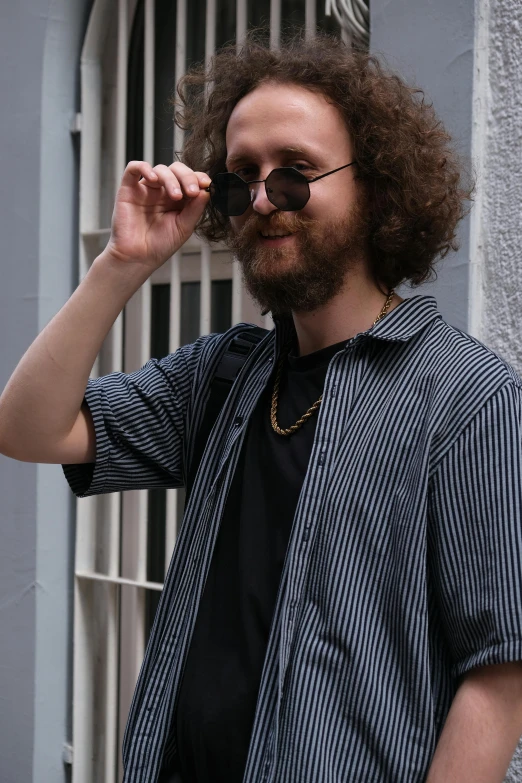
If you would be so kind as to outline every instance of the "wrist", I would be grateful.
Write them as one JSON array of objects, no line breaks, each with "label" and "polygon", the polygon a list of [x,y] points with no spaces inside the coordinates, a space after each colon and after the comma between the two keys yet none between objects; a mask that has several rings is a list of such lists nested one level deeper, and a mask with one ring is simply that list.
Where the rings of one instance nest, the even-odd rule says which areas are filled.
[{"label": "wrist", "polygon": [[142,263],[129,259],[123,259],[113,254],[107,247],[93,262],[89,273],[90,277],[96,277],[104,286],[109,288],[113,294],[118,294],[124,297],[126,301],[143,285],[150,276],[153,270]]}]

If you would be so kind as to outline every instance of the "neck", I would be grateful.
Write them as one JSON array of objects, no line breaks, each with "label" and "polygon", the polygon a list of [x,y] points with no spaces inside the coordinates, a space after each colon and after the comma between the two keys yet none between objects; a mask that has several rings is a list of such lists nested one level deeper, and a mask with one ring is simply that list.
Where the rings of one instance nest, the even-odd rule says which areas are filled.
[{"label": "neck", "polygon": [[[293,312],[292,315],[297,335],[300,355],[305,355],[351,338],[371,327],[385,305],[386,297],[369,276],[362,271],[358,275],[351,274],[338,294],[324,305],[311,312]],[[395,293],[389,308],[388,313],[404,300]]]}]

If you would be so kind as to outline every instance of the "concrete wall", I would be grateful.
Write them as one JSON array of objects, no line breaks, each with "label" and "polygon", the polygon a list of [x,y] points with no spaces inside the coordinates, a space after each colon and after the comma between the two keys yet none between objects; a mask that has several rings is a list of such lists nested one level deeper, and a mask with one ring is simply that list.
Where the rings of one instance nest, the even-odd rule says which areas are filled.
[{"label": "concrete wall", "polygon": [[[3,176],[0,234],[2,238],[2,284],[0,291],[0,389],[4,386],[15,365],[33,338],[65,301],[73,288],[77,265],[76,194],[78,189],[76,155],[69,128],[79,100],[79,56],[87,18],[88,0],[19,0],[11,4],[2,4],[0,31],[0,101],[4,121],[0,124],[0,152]],[[57,783],[68,778],[62,760],[63,743],[70,738],[70,716],[73,507],[59,467],[17,463],[0,456],[0,629],[0,782],[5,783]]]},{"label": "concrete wall", "polygon": [[522,5],[519,0],[481,0],[482,45],[483,50],[482,63],[486,76],[486,87],[481,91],[483,108],[482,125],[476,131],[481,134],[484,163],[482,169],[483,202],[482,271],[479,280],[481,297],[480,318],[480,338],[500,353],[522,374],[522,254],[520,242],[522,235]]}]

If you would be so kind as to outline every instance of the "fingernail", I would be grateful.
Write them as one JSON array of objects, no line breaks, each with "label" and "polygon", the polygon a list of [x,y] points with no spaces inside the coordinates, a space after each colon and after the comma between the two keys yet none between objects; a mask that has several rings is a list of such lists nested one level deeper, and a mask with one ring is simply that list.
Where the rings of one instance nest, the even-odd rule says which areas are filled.
[{"label": "fingernail", "polygon": [[199,191],[198,185],[192,184],[188,187],[189,192],[193,192],[194,193]]},{"label": "fingernail", "polygon": [[172,192],[174,193],[172,194],[177,196],[182,195],[182,193],[181,189],[177,188],[174,188]]}]

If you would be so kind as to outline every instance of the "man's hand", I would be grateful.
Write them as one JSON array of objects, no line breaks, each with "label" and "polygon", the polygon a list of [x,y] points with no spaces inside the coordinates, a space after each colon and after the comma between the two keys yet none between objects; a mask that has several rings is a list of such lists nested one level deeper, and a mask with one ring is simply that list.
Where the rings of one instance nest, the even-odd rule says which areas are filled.
[{"label": "man's hand", "polygon": [[132,161],[127,166],[123,175],[121,186],[117,194],[113,213],[111,237],[103,255],[124,263],[136,263],[143,268],[147,276],[159,267],[181,247],[191,235],[209,200],[207,189],[211,181],[207,174],[193,171],[178,161],[169,166],[159,165],[153,168],[144,161]]},{"label": "man's hand", "polygon": [[457,692],[437,747],[426,783],[502,783],[522,732],[522,663],[517,662],[480,667],[469,672],[464,678]]}]

